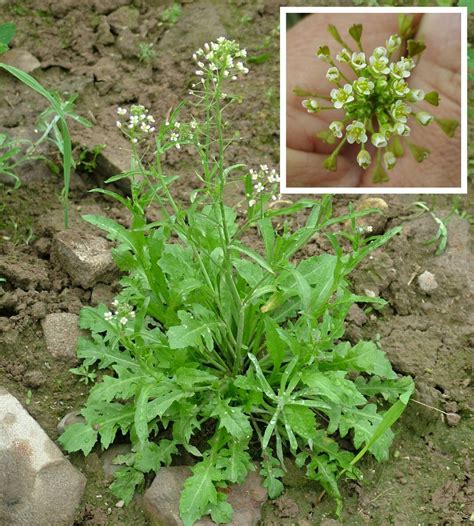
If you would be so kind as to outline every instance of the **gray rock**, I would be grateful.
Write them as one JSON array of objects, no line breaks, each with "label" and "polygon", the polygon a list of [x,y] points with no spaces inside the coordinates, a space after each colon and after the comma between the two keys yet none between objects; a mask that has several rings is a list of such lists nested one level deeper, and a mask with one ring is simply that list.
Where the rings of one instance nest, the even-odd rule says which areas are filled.
[{"label": "gray rock", "polygon": [[438,284],[436,280],[435,275],[428,271],[425,271],[417,277],[418,284],[421,290],[428,293],[432,292],[438,288]]},{"label": "gray rock", "polygon": [[[190,474],[190,469],[185,466],[176,466],[160,469],[151,486],[145,493],[143,503],[145,512],[152,525],[175,526],[182,526],[182,522],[179,516],[179,502],[181,490],[184,482]],[[261,477],[255,472],[251,472],[243,484],[229,487],[226,491],[228,499],[234,510],[234,516],[231,524],[235,526],[255,526],[261,518],[261,507],[266,498],[266,491],[261,485]],[[196,522],[194,526],[210,526],[214,525],[210,518],[206,517]]]},{"label": "gray rock", "polygon": [[110,244],[103,238],[88,233],[70,229],[65,231],[60,232],[55,235],[53,246],[53,256],[61,265],[71,278],[73,285],[78,285],[85,289],[93,287],[98,281],[109,282],[116,277],[116,268],[113,261],[110,250]]},{"label": "gray rock", "polygon": [[101,455],[101,459],[103,464],[103,470],[106,477],[112,478],[114,474],[121,466],[120,464],[114,464],[114,459],[119,455],[125,455],[131,453],[132,449],[130,444],[115,444],[109,448]]},{"label": "gray rock", "polygon": [[0,524],[11,526],[69,526],[73,524],[75,511],[81,499],[87,480],[63,455],[59,449],[49,438],[43,430],[15,398],[4,389],[0,389]]},{"label": "gray rock", "polygon": [[107,16],[107,20],[109,24],[113,31],[118,32],[127,28],[133,31],[139,28],[139,13],[137,9],[127,6],[122,6]]},{"label": "gray rock", "polygon": [[458,426],[461,420],[461,416],[459,414],[453,413],[449,413],[446,415],[446,419],[448,426],[453,427],[454,427]]},{"label": "gray rock", "polygon": [[[376,197],[363,197],[356,203],[356,211],[361,211],[369,209],[378,209],[380,212],[357,218],[356,221],[356,225],[362,228],[368,233],[380,234],[384,232],[387,219],[388,204],[383,199]],[[349,220],[346,224],[350,224]]]},{"label": "gray rock", "polygon": [[60,421],[57,426],[57,430],[59,434],[63,434],[67,426],[77,423],[84,423],[85,421],[84,417],[80,413],[80,411],[72,411],[64,416]]},{"label": "gray rock", "polygon": [[39,68],[41,64],[37,58],[32,55],[29,51],[22,49],[11,49],[2,56],[2,62],[20,69],[29,74]]},{"label": "gray rock", "polygon": [[42,326],[46,344],[47,350],[54,358],[61,359],[73,364],[77,363],[76,350],[77,341],[80,334],[80,330],[78,325],[79,319],[77,315],[69,313],[54,313],[46,316],[42,323]]}]

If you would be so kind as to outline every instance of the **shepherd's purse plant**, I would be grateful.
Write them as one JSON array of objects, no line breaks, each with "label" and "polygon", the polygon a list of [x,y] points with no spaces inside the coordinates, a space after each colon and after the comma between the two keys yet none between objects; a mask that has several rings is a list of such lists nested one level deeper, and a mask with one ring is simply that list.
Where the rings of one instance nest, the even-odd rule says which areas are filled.
[{"label": "shepherd's purse plant", "polygon": [[[388,172],[396,166],[397,158],[404,156],[406,146],[416,161],[421,162],[429,156],[430,150],[409,140],[412,125],[429,126],[434,120],[449,137],[453,137],[459,124],[457,120],[437,118],[419,106],[423,101],[434,106],[439,106],[440,98],[436,90],[428,93],[409,84],[411,75],[427,45],[422,41],[412,39],[415,30],[412,16],[399,15],[399,34],[390,34],[383,46],[376,47],[369,56],[365,52],[362,44],[363,24],[353,24],[348,32],[357,47],[356,51],[343,39],[334,25],[328,25],[329,34],[343,47],[333,60],[328,45],[319,46],[317,57],[329,65],[326,75],[327,80],[335,85],[328,95],[312,93],[296,87],[293,93],[307,98],[302,101],[303,106],[311,115],[326,110],[341,110],[343,114],[340,119],[330,123],[328,129],[317,133],[318,137],[329,144],[333,144],[340,139],[334,150],[324,162],[324,167],[331,172],[337,170],[337,157],[344,145],[349,144],[361,145],[356,160],[358,165],[364,169],[370,168],[374,160],[365,145],[371,144],[376,148],[375,169],[372,176],[375,184],[389,181]],[[355,75],[355,79],[348,78]]]},{"label": "shepherd's purse plant", "polygon": [[[372,341],[344,342],[344,321],[350,307],[357,302],[379,308],[384,300],[352,294],[347,276],[365,257],[400,232],[396,227],[379,237],[356,225],[356,219],[374,211],[366,210],[333,218],[330,196],[317,200],[284,201],[278,193],[278,173],[266,165],[248,170],[244,164],[226,165],[225,152],[235,137],[223,114],[234,99],[231,82],[246,74],[245,52],[236,42],[221,37],[194,53],[197,79],[186,100],[159,123],[144,106],[119,107],[117,125],[129,139],[132,153],[130,171],[119,176],[130,178],[131,196],[127,198],[105,189],[95,190],[118,200],[132,214],[131,228],[126,228],[106,217],[87,215],[83,219],[104,230],[115,243],[114,259],[123,272],[122,289],[111,305],[83,308],[79,324],[92,334],[79,340],[78,357],[83,361],[79,373],[94,383],[82,413],[86,422],[69,425],[59,441],[66,450],[89,454],[98,441],[104,450],[112,444],[118,432],[129,436],[133,451],[116,459],[120,466],[110,490],[127,504],[147,479],[185,451],[195,459],[179,499],[182,522],[189,526],[208,513],[216,523],[230,522],[233,514],[224,487],[243,482],[250,471],[258,469],[271,499],[283,493],[282,477],[290,456],[335,499],[339,515],[343,503],[338,482],[342,475],[355,479],[361,476],[356,464],[367,451],[380,461],[387,459],[393,434],[390,428],[404,410],[413,389],[412,379],[396,375],[382,350]],[[201,186],[189,194],[189,203],[178,202],[170,190],[177,177],[163,173],[163,160],[169,151],[195,152],[199,161],[195,174]],[[301,251],[315,236],[327,237],[334,252],[303,258]],[[242,182],[245,194],[232,206],[225,203],[225,185]],[[160,205],[160,220],[149,223],[146,212],[152,202]],[[305,224],[297,225],[295,213],[306,214]],[[339,438],[350,440],[354,447],[347,451]],[[352,226],[347,230],[337,229],[343,222]],[[153,152],[153,162],[144,161]]]}]

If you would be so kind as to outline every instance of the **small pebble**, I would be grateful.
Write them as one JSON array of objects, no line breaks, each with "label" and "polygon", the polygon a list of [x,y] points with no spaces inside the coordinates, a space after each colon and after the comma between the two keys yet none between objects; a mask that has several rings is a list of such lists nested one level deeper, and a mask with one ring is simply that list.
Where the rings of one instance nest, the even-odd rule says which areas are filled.
[{"label": "small pebble", "polygon": [[435,275],[428,271],[424,271],[421,275],[418,276],[418,284],[421,290],[425,292],[432,292],[438,288],[438,284],[435,278]]},{"label": "small pebble", "polygon": [[125,504],[126,503],[122,500],[119,500],[115,505],[116,508],[123,508]]},{"label": "small pebble", "polygon": [[455,427],[459,424],[461,420],[461,416],[459,414],[453,413],[448,413],[446,416],[446,420],[448,425],[451,427]]}]

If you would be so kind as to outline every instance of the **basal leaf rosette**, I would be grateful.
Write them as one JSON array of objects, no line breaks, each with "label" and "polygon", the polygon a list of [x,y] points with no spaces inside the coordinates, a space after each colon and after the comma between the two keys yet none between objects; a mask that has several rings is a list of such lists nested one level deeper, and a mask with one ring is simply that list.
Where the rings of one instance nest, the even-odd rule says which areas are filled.
[{"label": "basal leaf rosette", "polygon": [[[337,157],[345,144],[358,144],[360,149],[355,160],[361,168],[367,169],[375,162],[372,182],[379,183],[389,181],[387,173],[396,166],[398,158],[403,156],[407,147],[417,162],[421,162],[431,153],[428,149],[413,143],[409,138],[413,126],[429,126],[434,120],[449,137],[453,137],[459,123],[455,120],[439,119],[419,106],[423,101],[435,106],[439,106],[439,94],[434,91],[427,93],[413,85],[410,80],[426,46],[423,41],[408,40],[406,26],[413,23],[412,17],[400,15],[399,22],[400,34],[389,35],[383,46],[376,47],[370,54],[364,50],[361,40],[363,24],[355,24],[348,30],[358,49],[352,49],[341,37],[334,25],[327,27],[331,35],[342,47],[333,60],[328,45],[321,46],[316,53],[318,58],[329,65],[326,75],[327,80],[336,86],[327,95],[308,92],[299,88],[294,89],[295,94],[306,97],[301,103],[308,113],[317,114],[325,110],[340,110],[344,115],[330,123],[328,128],[318,133],[319,138],[330,144],[340,141],[324,163],[326,170],[336,171]],[[368,144],[375,147],[375,160],[367,148]]]}]

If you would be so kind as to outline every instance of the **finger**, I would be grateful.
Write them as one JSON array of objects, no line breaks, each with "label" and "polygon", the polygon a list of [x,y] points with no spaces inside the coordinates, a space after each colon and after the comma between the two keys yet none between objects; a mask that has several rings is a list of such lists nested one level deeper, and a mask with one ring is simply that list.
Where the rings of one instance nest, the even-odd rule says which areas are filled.
[{"label": "finger", "polygon": [[323,163],[326,156],[321,154],[304,152],[296,150],[287,147],[287,163],[286,184],[287,188],[293,188],[304,187],[308,188],[329,187],[355,187],[359,186],[361,170],[356,164],[341,157],[338,158],[337,170],[333,172],[328,171],[324,168]]},{"label": "finger", "polygon": [[[287,117],[286,128],[287,132],[286,139],[287,147],[308,152],[330,153],[334,149],[334,145],[329,145],[317,137],[317,133],[328,128],[329,123],[318,116],[311,115],[305,111],[302,112],[293,106],[287,107]],[[324,113],[334,113],[332,110]]]},{"label": "finger", "polygon": [[413,82],[422,80],[425,84],[419,88],[426,90],[435,90],[458,106],[461,101],[461,63],[463,59],[461,55],[461,14],[457,13],[445,14],[436,14],[430,13],[423,16],[417,35],[417,39],[422,39],[426,44],[426,48],[417,67],[415,68],[412,80]]}]

